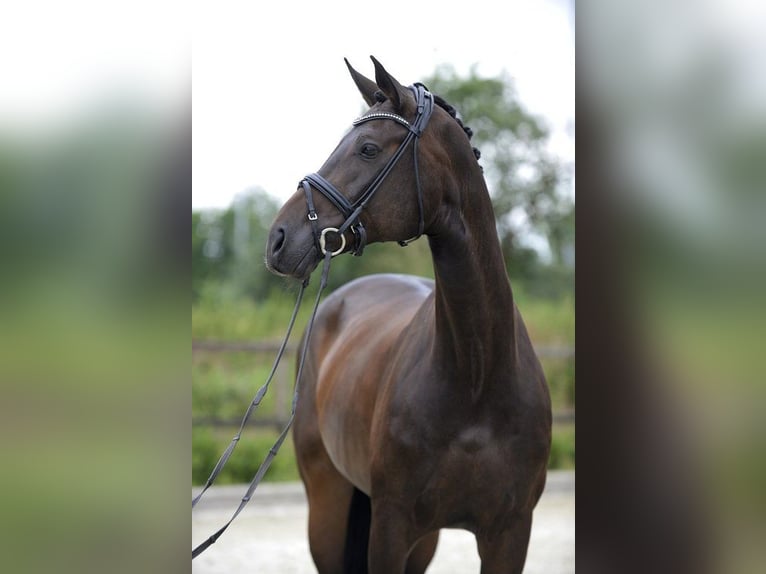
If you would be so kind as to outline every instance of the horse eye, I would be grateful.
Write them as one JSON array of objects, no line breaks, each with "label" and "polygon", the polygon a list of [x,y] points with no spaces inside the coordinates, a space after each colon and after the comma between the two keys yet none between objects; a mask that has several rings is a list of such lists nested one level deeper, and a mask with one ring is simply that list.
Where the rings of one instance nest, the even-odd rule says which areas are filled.
[{"label": "horse eye", "polygon": [[361,148],[360,152],[363,157],[367,159],[371,159],[377,156],[379,149],[376,145],[369,143],[365,143]]}]

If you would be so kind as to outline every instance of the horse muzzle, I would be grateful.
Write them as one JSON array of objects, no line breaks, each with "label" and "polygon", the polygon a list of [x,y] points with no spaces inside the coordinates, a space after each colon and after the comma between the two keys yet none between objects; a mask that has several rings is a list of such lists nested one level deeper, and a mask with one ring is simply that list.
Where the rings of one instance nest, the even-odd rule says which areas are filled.
[{"label": "horse muzzle", "polygon": [[269,232],[266,249],[265,260],[266,266],[271,272],[281,276],[292,277],[303,281],[313,272],[320,260],[309,230],[302,230],[292,231],[287,227],[276,223]]}]

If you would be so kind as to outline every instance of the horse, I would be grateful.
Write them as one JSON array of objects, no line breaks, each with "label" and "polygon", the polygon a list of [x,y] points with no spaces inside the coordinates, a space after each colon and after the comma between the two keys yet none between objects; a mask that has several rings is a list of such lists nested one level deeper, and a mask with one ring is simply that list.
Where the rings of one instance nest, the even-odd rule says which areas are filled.
[{"label": "horse", "polygon": [[403,243],[425,234],[433,260],[434,280],[389,273],[358,278],[331,293],[320,305],[306,349],[298,391],[293,436],[298,466],[309,504],[308,536],[311,555],[320,574],[363,572],[374,574],[423,573],[434,555],[441,528],[463,528],[475,534],[483,574],[520,573],[525,563],[534,508],[544,488],[551,437],[551,411],[548,387],[512,292],[497,234],[491,199],[469,134],[452,107],[421,84],[404,87],[373,57],[375,82],[345,63],[369,110],[356,120],[318,172],[305,177],[277,214],[267,237],[266,263],[271,272],[305,281],[324,258],[350,252],[359,256],[366,243],[396,241]]}]

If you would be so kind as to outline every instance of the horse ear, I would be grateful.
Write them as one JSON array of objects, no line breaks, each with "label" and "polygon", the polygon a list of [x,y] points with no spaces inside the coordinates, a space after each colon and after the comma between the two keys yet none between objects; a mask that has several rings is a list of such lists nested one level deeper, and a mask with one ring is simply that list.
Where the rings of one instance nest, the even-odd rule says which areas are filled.
[{"label": "horse ear", "polygon": [[365,101],[369,106],[373,106],[376,102],[374,94],[379,89],[376,83],[362,75],[354,69],[346,58],[344,59],[353,80]]},{"label": "horse ear", "polygon": [[390,100],[396,109],[400,108],[403,95],[406,89],[393,77],[388,73],[374,56],[369,56],[375,65],[376,81],[381,90]]}]

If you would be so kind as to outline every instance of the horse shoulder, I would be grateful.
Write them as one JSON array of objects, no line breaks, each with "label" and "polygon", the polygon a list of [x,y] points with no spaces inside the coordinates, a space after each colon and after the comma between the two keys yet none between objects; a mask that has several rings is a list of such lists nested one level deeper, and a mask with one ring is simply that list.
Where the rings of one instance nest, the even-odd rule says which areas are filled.
[{"label": "horse shoulder", "polygon": [[369,480],[369,456],[371,424],[385,386],[385,373],[389,371],[397,342],[430,290],[428,282],[415,277],[390,275],[372,275],[356,280],[335,291],[322,305],[315,328],[316,346],[312,344],[317,365],[317,374],[314,391],[318,428],[328,453],[338,469],[360,487],[365,487]]}]

